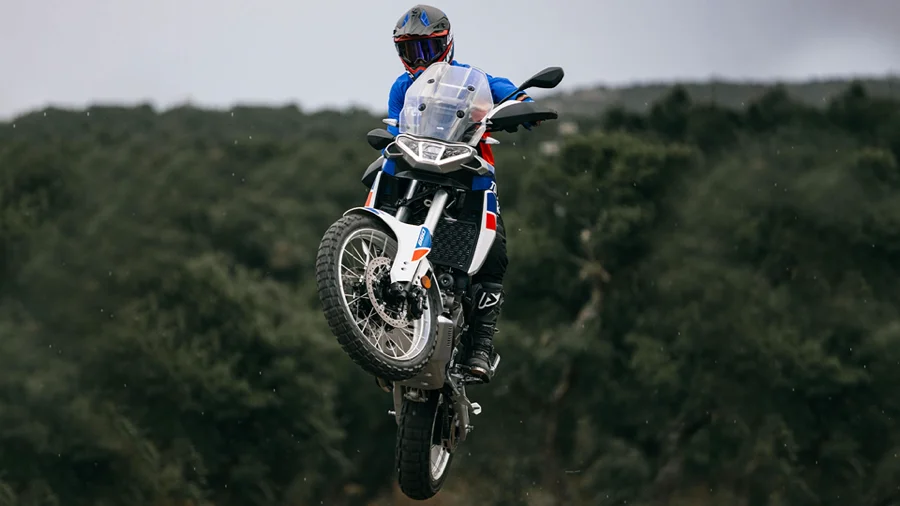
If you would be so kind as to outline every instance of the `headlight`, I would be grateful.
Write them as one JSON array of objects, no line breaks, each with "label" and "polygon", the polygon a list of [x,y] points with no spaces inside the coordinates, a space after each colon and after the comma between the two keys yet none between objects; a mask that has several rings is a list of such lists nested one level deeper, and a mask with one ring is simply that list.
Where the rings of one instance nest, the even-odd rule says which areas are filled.
[{"label": "headlight", "polygon": [[429,143],[423,143],[422,148],[421,155],[425,160],[432,161],[436,160],[440,157],[443,146],[439,144]]},{"label": "headlight", "polygon": [[398,140],[402,145],[406,147],[412,152],[418,154],[420,141],[414,140],[407,137],[400,137]]},{"label": "headlight", "polygon": [[459,146],[447,146],[443,154],[442,159],[445,159],[453,157],[470,153],[472,150],[471,148]]},{"label": "headlight", "polygon": [[431,162],[437,162],[472,153],[474,155],[474,148],[466,146],[450,145],[439,142],[433,142],[426,140],[420,140],[402,136],[397,139],[400,144],[416,158],[422,161]]}]

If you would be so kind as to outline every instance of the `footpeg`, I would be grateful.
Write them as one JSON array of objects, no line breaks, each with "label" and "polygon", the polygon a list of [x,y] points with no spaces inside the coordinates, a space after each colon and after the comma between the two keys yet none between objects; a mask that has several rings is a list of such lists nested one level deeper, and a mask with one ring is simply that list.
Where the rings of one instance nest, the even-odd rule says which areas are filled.
[{"label": "footpeg", "polygon": [[479,415],[481,413],[482,409],[479,403],[475,402],[472,402],[471,405],[473,414],[475,415]]}]

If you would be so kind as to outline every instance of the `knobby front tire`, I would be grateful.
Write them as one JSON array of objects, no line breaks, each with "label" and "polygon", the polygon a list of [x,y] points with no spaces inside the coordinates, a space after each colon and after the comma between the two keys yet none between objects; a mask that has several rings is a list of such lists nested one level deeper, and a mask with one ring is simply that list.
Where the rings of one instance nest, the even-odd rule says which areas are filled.
[{"label": "knobby front tire", "polygon": [[[379,338],[363,331],[371,331],[368,323],[359,323],[348,301],[355,298],[348,293],[348,280],[342,278],[341,273],[349,270],[341,262],[349,258],[374,257],[376,253],[393,259],[397,250],[397,242],[391,230],[374,216],[366,214],[352,214],[343,217],[330,226],[323,237],[318,250],[316,265],[316,278],[319,296],[328,325],[344,351],[357,365],[370,374],[391,381],[401,381],[412,378],[423,369],[435,350],[437,323],[435,286],[427,292],[425,313],[418,321],[419,326],[414,328],[413,350],[410,355],[399,358],[388,354],[375,346]],[[373,251],[372,255],[361,255],[358,245],[354,251],[351,244],[354,239],[358,239]],[[375,315],[376,320],[383,324],[384,320]]]}]

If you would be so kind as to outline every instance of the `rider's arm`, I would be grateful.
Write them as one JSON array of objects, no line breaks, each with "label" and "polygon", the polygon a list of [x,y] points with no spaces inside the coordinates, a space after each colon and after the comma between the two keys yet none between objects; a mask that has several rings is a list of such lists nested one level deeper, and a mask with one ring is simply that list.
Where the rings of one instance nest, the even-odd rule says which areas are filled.
[{"label": "rider's arm", "polygon": [[[405,96],[408,85],[403,75],[398,78],[391,87],[388,103],[388,119],[393,119],[399,121],[399,116],[404,104]],[[387,125],[387,129],[392,135],[396,136],[399,132],[399,128],[396,126]]]},{"label": "rider's arm", "polygon": [[[487,75],[491,89],[494,103],[496,103],[513,93],[518,87],[512,83],[508,78],[491,76]],[[516,94],[515,100],[526,102],[534,102],[534,100],[523,91]],[[530,131],[532,127],[540,124],[540,122],[528,123],[522,125]]]},{"label": "rider's arm", "polygon": [[[388,101],[388,111],[387,118],[399,121],[399,116],[404,104],[406,91],[409,85],[409,79],[404,79],[406,75],[401,75],[394,83],[391,88]],[[386,130],[395,136],[399,134],[399,126],[386,125]],[[383,170],[392,170],[393,165],[395,164],[394,160],[386,159],[384,161]],[[385,150],[382,150],[380,155],[384,155]]]},{"label": "rider's arm", "polygon": [[[509,79],[502,77],[497,77],[489,74],[487,75],[491,89],[493,100],[495,104],[512,93],[518,88]],[[517,94],[514,98],[520,101],[533,102],[533,99],[527,95],[523,90]]]}]

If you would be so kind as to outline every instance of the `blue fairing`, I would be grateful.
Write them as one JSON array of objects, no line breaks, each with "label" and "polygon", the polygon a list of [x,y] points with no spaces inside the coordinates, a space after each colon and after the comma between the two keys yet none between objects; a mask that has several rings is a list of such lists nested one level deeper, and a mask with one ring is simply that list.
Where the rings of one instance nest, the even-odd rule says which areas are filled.
[{"label": "blue fairing", "polygon": [[392,176],[395,175],[396,169],[396,162],[392,159],[388,159],[386,158],[383,163],[382,170],[384,173]]},{"label": "blue fairing", "polygon": [[[415,79],[405,72],[397,78],[391,87],[388,104],[388,118],[399,121],[399,116],[404,104],[406,92]],[[493,100],[495,104],[508,96],[516,90],[517,86],[508,79],[487,74]],[[489,189],[494,180],[494,175],[486,176],[476,176],[473,180],[473,190],[484,190]],[[386,160],[383,166],[383,171],[392,176],[395,172],[395,162],[391,160]],[[387,130],[395,136],[399,134],[399,127],[388,125]],[[470,65],[460,63],[454,60],[451,65],[467,68],[471,68]],[[534,101],[528,96],[524,101],[529,102]],[[520,92],[514,99],[526,93]]]}]

